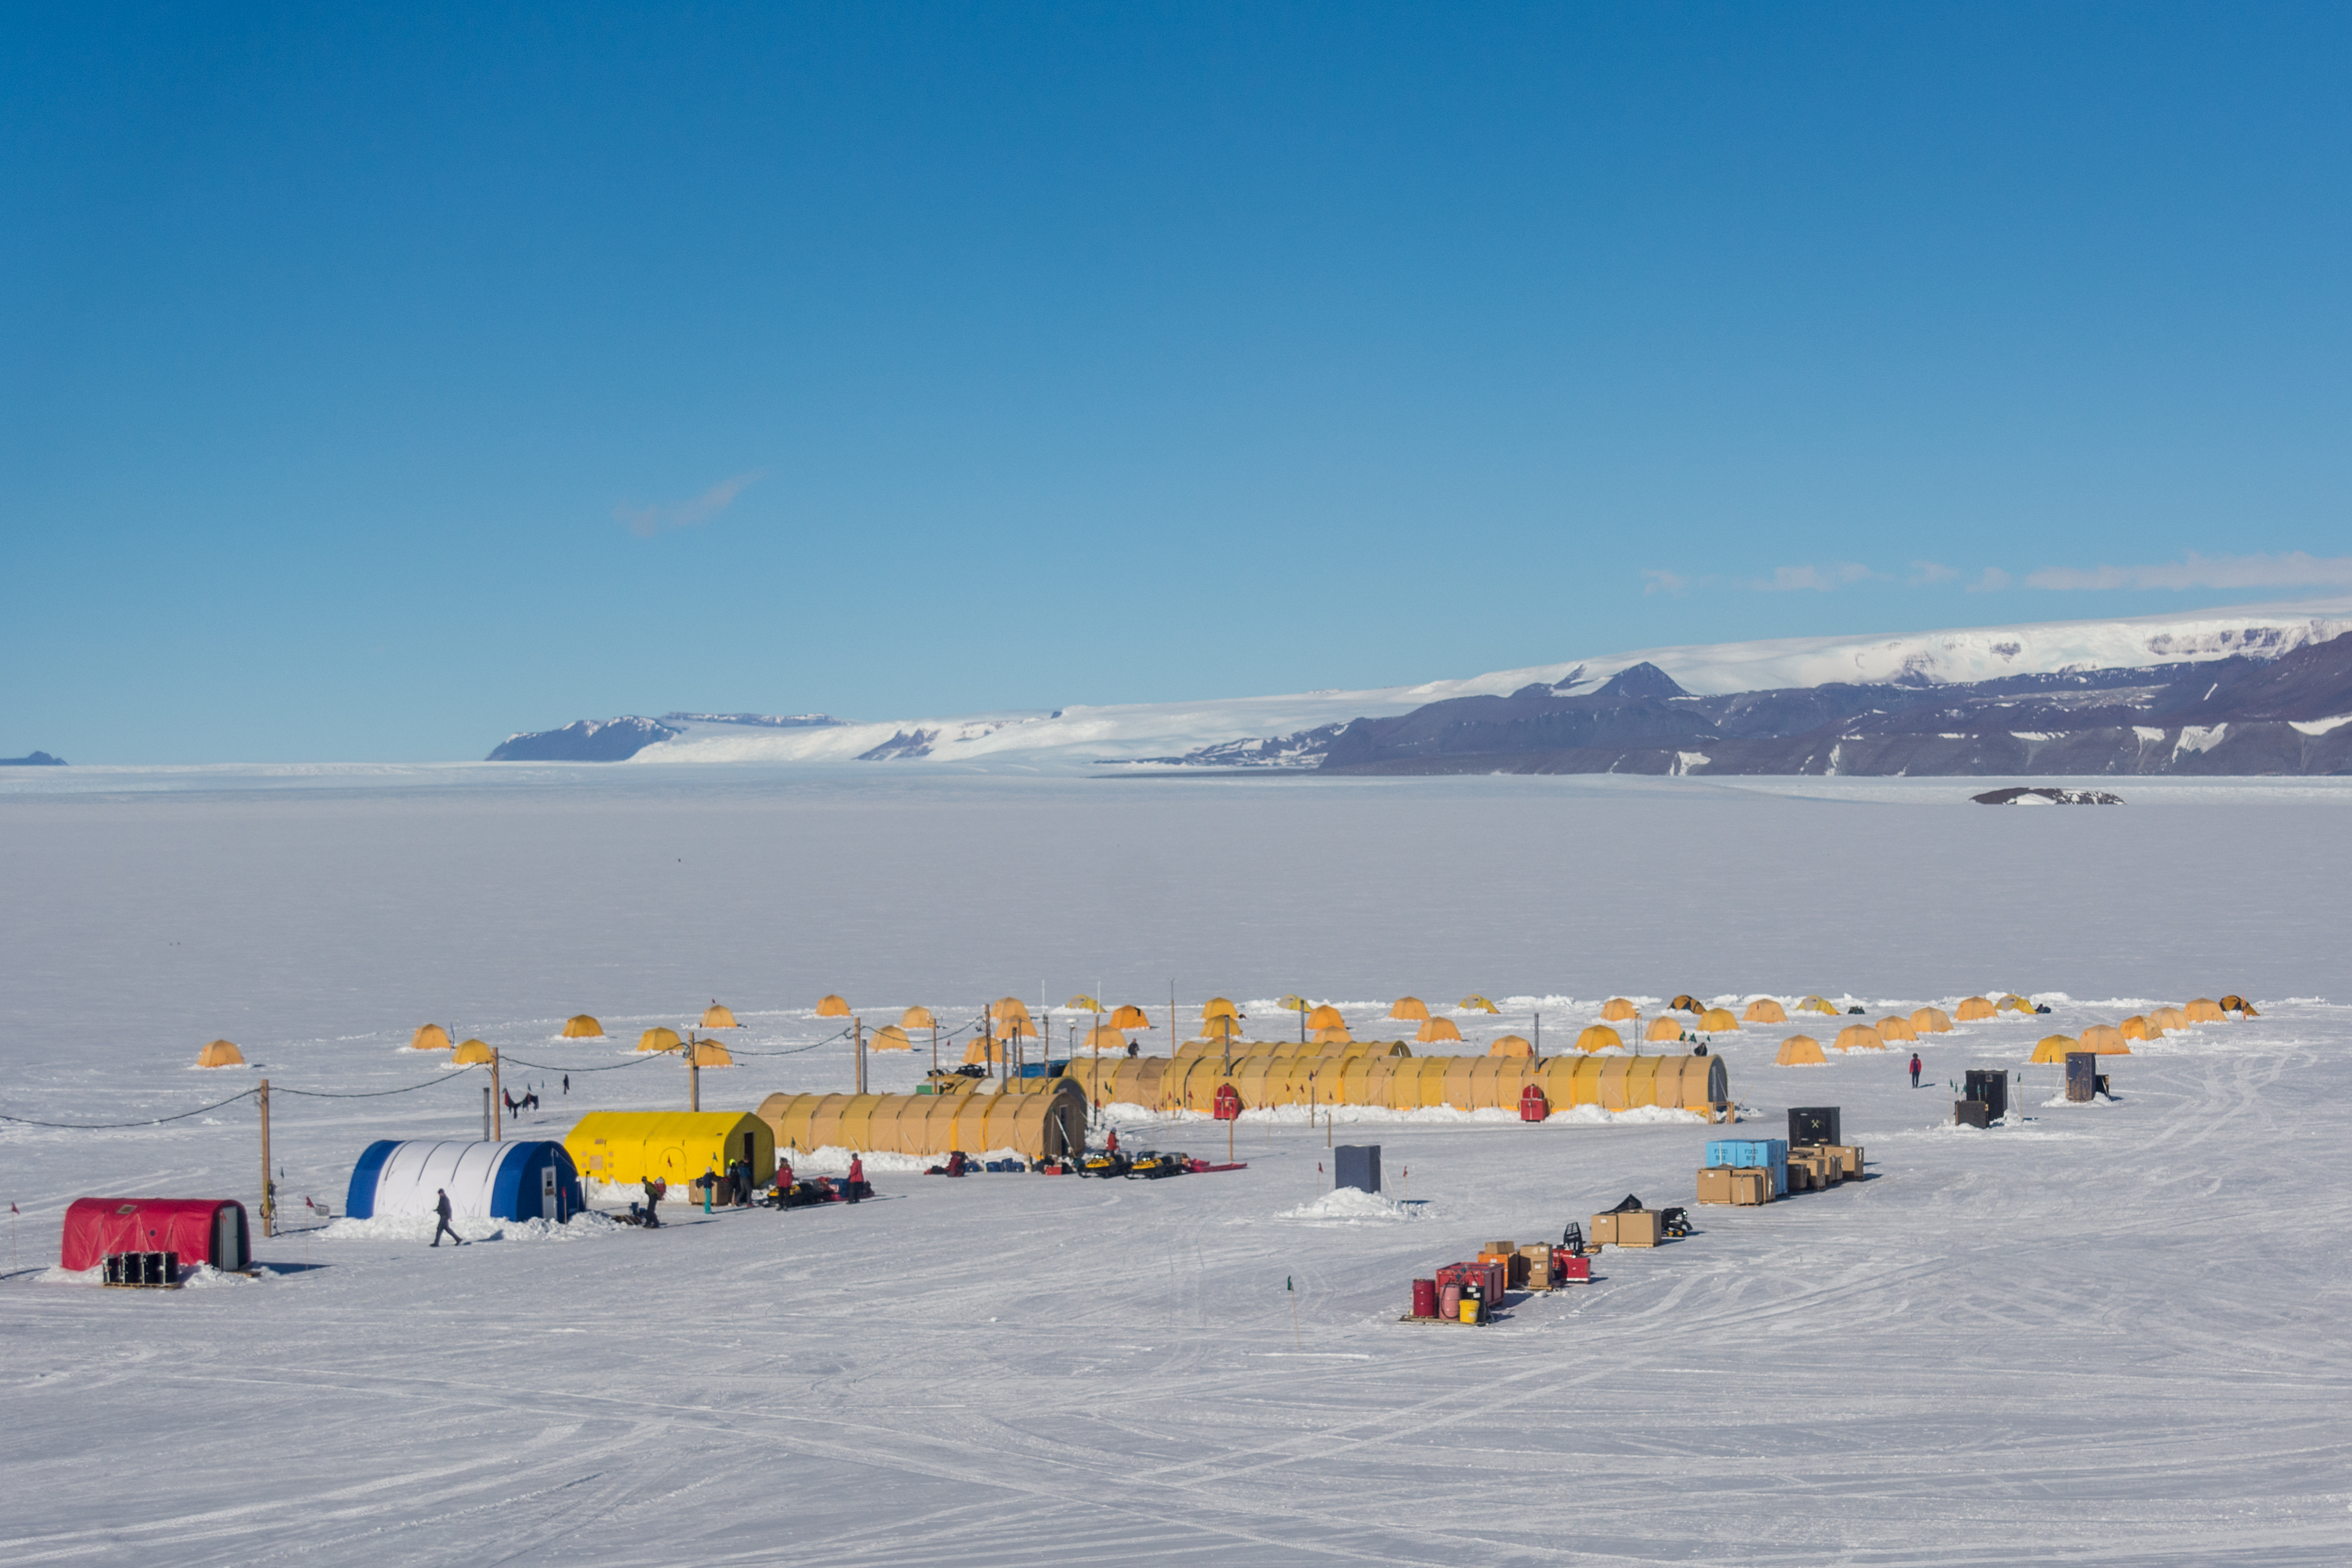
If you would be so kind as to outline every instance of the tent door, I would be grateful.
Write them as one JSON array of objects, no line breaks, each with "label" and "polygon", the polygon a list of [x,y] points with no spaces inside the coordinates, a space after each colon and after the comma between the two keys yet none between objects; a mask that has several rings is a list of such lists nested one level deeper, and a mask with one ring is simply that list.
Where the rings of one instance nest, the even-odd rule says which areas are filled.
[{"label": "tent door", "polygon": [[563,1218],[560,1212],[560,1191],[556,1168],[551,1162],[541,1168],[541,1205],[539,1218],[554,1218],[561,1222]]},{"label": "tent door", "polygon": [[216,1211],[212,1243],[212,1267],[226,1271],[240,1270],[247,1266],[242,1214],[237,1208],[226,1207]]}]

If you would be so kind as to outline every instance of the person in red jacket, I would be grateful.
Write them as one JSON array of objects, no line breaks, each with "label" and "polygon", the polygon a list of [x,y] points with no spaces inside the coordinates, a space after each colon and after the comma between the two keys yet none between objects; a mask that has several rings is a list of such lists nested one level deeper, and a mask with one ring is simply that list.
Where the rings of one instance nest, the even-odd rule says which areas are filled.
[{"label": "person in red jacket", "polygon": [[1106,1140],[1106,1148],[1108,1153],[1115,1155],[1118,1152],[1119,1145],[1117,1133],[1114,1127],[1108,1131]]},{"label": "person in red jacket", "polygon": [[845,1197],[849,1204],[859,1202],[865,1189],[865,1178],[861,1155],[854,1153],[847,1176]]},{"label": "person in red jacket", "polygon": [[1918,1085],[1922,1066],[1921,1061],[1916,1051],[1910,1058],[1909,1070],[1912,1087],[1916,1089]]}]

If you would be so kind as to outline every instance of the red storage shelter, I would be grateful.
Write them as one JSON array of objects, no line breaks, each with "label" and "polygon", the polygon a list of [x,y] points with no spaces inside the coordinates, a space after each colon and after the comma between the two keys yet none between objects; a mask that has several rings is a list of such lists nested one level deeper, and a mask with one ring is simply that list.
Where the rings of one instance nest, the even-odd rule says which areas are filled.
[{"label": "red storage shelter", "polygon": [[99,1267],[109,1253],[175,1251],[184,1267],[205,1262],[222,1270],[240,1270],[251,1268],[250,1233],[245,1208],[236,1199],[84,1198],[75,1200],[66,1211],[59,1262],[64,1269],[79,1271]]}]

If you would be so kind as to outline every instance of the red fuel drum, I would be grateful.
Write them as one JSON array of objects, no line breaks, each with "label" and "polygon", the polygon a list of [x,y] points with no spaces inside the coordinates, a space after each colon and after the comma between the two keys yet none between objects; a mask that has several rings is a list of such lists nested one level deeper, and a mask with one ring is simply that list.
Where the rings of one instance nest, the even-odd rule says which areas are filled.
[{"label": "red fuel drum", "polygon": [[1412,1316],[1419,1318],[1436,1317],[1438,1310],[1438,1288],[1434,1279],[1416,1279],[1412,1282]]}]

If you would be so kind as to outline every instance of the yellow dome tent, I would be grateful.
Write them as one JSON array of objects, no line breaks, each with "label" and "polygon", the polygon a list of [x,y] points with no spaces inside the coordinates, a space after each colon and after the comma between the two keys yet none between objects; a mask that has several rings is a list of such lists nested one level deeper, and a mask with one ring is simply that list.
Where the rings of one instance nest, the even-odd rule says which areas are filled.
[{"label": "yellow dome tent", "polygon": [[2058,1034],[2042,1038],[2036,1045],[2030,1059],[2032,1063],[2063,1063],[2066,1053],[2079,1049],[2074,1038]]},{"label": "yellow dome tent", "polygon": [[1865,1025],[1850,1025],[1841,1030],[1833,1041],[1833,1047],[1841,1051],[1851,1051],[1856,1050],[1884,1051],[1885,1047],[1885,1040],[1876,1030]]},{"label": "yellow dome tent", "polygon": [[2152,1009],[2146,1015],[2152,1038],[2166,1032],[2183,1032],[2189,1026],[2182,1009],[2167,1005]]},{"label": "yellow dome tent", "polygon": [[2119,1029],[2107,1025],[2095,1025],[2084,1030],[2074,1048],[2077,1051],[2087,1051],[2101,1055],[2118,1054],[2130,1054],[2130,1049]]},{"label": "yellow dome tent", "polygon": [[239,1048],[234,1043],[225,1040],[216,1040],[200,1048],[195,1065],[201,1068],[218,1068],[244,1064],[245,1059]]},{"label": "yellow dome tent", "polygon": [[2117,1027],[2120,1033],[2126,1040],[2146,1040],[2151,1037],[2147,1019],[2142,1015],[2132,1015],[2122,1019]]},{"label": "yellow dome tent", "polygon": [[1507,1034],[1496,1040],[1489,1047],[1488,1055],[1494,1057],[1532,1058],[1533,1046],[1527,1039],[1514,1034]]},{"label": "yellow dome tent", "polygon": [[1839,1009],[1818,995],[1811,995],[1803,998],[1798,1005],[1797,1011],[1825,1015],[1836,1015]]},{"label": "yellow dome tent", "polygon": [[1576,1051],[1588,1053],[1622,1049],[1624,1042],[1617,1031],[1602,1024],[1595,1024],[1581,1030],[1574,1042]]},{"label": "yellow dome tent", "polygon": [[1751,1023],[1780,1023],[1787,1021],[1785,1010],[1776,999],[1768,997],[1756,998],[1749,1003],[1744,1013],[1744,1021]]},{"label": "yellow dome tent", "polygon": [[883,1026],[873,1033],[869,1045],[870,1050],[877,1051],[908,1051],[912,1049],[912,1041],[904,1030],[898,1026]]},{"label": "yellow dome tent", "polygon": [[1825,1064],[1825,1058],[1820,1043],[1811,1037],[1800,1034],[1790,1036],[1782,1041],[1775,1060],[1777,1066]]},{"label": "yellow dome tent", "polygon": [[966,1064],[993,1064],[1009,1060],[1008,1041],[1001,1038],[988,1039],[974,1037],[968,1044],[963,1060]]},{"label": "yellow dome tent", "polygon": [[453,1065],[489,1064],[493,1059],[491,1048],[479,1039],[468,1039],[456,1047],[452,1059]]},{"label": "yellow dome tent", "polygon": [[1909,1020],[1916,1032],[1922,1033],[1937,1033],[1951,1032],[1953,1025],[1950,1017],[1939,1009],[1931,1006],[1919,1009],[1912,1014]]},{"label": "yellow dome tent", "polygon": [[1457,1010],[1475,1011],[1498,1015],[1501,1009],[1487,998],[1478,995],[1472,995],[1462,999],[1457,1005]]},{"label": "yellow dome tent", "polygon": [[704,1029],[725,1029],[740,1027],[730,1010],[714,1000],[702,1016],[700,1027]]},{"label": "yellow dome tent", "polygon": [[1232,1000],[1219,997],[1212,998],[1203,1005],[1201,1016],[1204,1023],[1222,1018],[1229,1018],[1239,1019],[1244,1017]]},{"label": "yellow dome tent", "polygon": [[1980,996],[1972,996],[1961,999],[1957,1006],[1956,1016],[1962,1022],[1980,1021],[1995,1017],[1995,1009],[1990,999]]},{"label": "yellow dome tent", "polygon": [[996,1039],[1007,1040],[1022,1038],[1037,1039],[1040,1032],[1037,1025],[1027,1017],[998,1019],[992,1027]]},{"label": "yellow dome tent", "polygon": [[721,1043],[714,1040],[701,1040],[694,1043],[692,1059],[695,1065],[702,1069],[711,1069],[731,1067],[735,1065],[732,1056]]},{"label": "yellow dome tent", "polygon": [[851,1017],[852,1010],[845,998],[837,994],[829,994],[820,998],[815,1007],[814,1016],[818,1018]]},{"label": "yellow dome tent", "polygon": [[1916,1032],[1909,1019],[1897,1015],[1891,1015],[1878,1020],[1874,1027],[1883,1042],[1893,1041],[1909,1042],[1916,1040]]},{"label": "yellow dome tent", "polygon": [[644,1030],[636,1049],[640,1052],[667,1051],[678,1050],[682,1043],[681,1037],[674,1030],[665,1027],[656,1027]]},{"label": "yellow dome tent", "polygon": [[603,1038],[605,1032],[600,1022],[591,1015],[583,1014],[573,1016],[568,1019],[562,1032],[564,1039],[593,1039]]},{"label": "yellow dome tent", "polygon": [[2255,1008],[2242,997],[2235,994],[2229,994],[2220,999],[2219,1006],[2224,1013],[2236,1013],[2245,1019],[2261,1016]]},{"label": "yellow dome tent", "polygon": [[[1109,1020],[1109,1026],[1123,1030],[1148,1030],[1153,1027],[1141,1008],[1132,1005],[1121,1005],[1113,1011]],[[1311,1014],[1308,1020],[1310,1027],[1315,1026],[1315,1019]]]},{"label": "yellow dome tent", "polygon": [[1108,1024],[1089,1029],[1085,1042],[1088,1049],[1098,1051],[1124,1051],[1129,1043],[1123,1031]]},{"label": "yellow dome tent", "polygon": [[1352,1035],[1344,1024],[1311,1030],[1310,1041],[1320,1044],[1344,1044],[1352,1042]]},{"label": "yellow dome tent", "polygon": [[1682,1037],[1683,1024],[1672,1017],[1661,1016],[1650,1022],[1645,1032],[1644,1040],[1651,1042],[1663,1041],[1678,1041]]},{"label": "yellow dome tent", "polygon": [[1701,1014],[1696,1026],[1701,1031],[1713,1032],[1737,1031],[1740,1027],[1738,1020],[1727,1009],[1708,1009]]},{"label": "yellow dome tent", "polygon": [[1704,1006],[1691,995],[1682,994],[1675,997],[1668,1003],[1666,1010],[1687,1012],[1696,1014],[1705,1011]]},{"label": "yellow dome tent", "polygon": [[418,1050],[448,1050],[452,1043],[448,1033],[441,1025],[428,1023],[416,1029],[412,1038],[411,1048]]},{"label": "yellow dome tent", "polygon": [[1462,1038],[1458,1028],[1451,1020],[1444,1019],[1425,1019],[1416,1034],[1417,1043],[1429,1043],[1444,1041],[1460,1041]]},{"label": "yellow dome tent", "polygon": [[899,1021],[899,1028],[908,1030],[927,1030],[937,1027],[935,1017],[928,1008],[915,1005],[905,1009]]},{"label": "yellow dome tent", "polygon": [[2199,998],[2189,1000],[2182,1009],[2187,1019],[2192,1024],[2226,1021],[2226,1016],[2216,1001],[2210,998]]},{"label": "yellow dome tent", "polygon": [[1024,1002],[1017,998],[1007,996],[992,1004],[989,1009],[990,1017],[999,1022],[1016,1021],[1029,1023],[1031,1016]]},{"label": "yellow dome tent", "polygon": [[1391,1019],[1403,1020],[1426,1020],[1430,1016],[1425,1004],[1417,998],[1408,996],[1396,1000],[1387,1017]]},{"label": "yellow dome tent", "polygon": [[1345,1029],[1346,1025],[1344,1018],[1339,1009],[1328,1004],[1315,1007],[1307,1016],[1305,1021],[1308,1030]]},{"label": "yellow dome tent", "polygon": [[1601,1017],[1605,1021],[1621,1021],[1633,1019],[1638,1016],[1638,1009],[1629,998],[1620,997],[1610,999],[1602,1008]]}]

